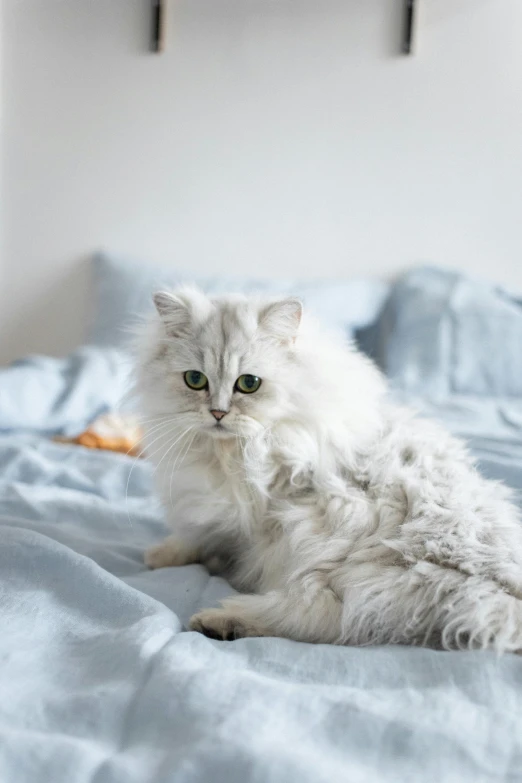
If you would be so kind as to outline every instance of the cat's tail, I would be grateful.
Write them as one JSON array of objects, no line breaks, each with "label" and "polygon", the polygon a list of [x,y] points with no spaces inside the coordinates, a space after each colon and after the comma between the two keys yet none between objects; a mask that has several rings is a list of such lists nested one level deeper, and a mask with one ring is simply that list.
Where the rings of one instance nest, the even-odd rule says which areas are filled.
[{"label": "cat's tail", "polygon": [[454,595],[447,596],[443,606],[442,631],[441,639],[443,647],[450,649],[492,649],[499,653],[510,652],[522,653],[522,600],[505,591],[496,581],[485,580],[481,577],[465,576],[461,585]]},{"label": "cat's tail", "polygon": [[467,575],[456,568],[420,561],[408,568],[396,566],[378,570],[370,575],[352,572],[344,601],[342,642],[350,644],[392,643],[442,646],[446,649],[492,649],[498,652],[522,652],[522,600],[509,593],[499,582],[476,575]]}]

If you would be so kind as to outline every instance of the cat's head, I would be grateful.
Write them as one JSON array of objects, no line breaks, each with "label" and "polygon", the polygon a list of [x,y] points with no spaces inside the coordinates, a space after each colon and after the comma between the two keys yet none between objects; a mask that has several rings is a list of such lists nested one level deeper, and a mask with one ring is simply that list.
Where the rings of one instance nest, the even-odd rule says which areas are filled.
[{"label": "cat's head", "polygon": [[196,289],[183,288],[170,292],[161,292],[153,295],[157,314],[152,333],[152,342],[147,342],[147,355],[142,363],[140,385],[145,392],[150,412],[160,415],[178,417],[182,425],[216,438],[249,437],[258,435],[279,420],[290,414],[295,404],[296,366],[294,359],[294,346],[301,320],[302,306],[298,299],[293,298],[265,301],[238,296],[209,298]]}]

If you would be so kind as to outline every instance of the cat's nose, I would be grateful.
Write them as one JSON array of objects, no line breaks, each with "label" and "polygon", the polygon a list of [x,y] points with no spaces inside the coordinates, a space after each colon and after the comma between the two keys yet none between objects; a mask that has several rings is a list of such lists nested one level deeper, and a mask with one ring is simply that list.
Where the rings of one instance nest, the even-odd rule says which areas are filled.
[{"label": "cat's nose", "polygon": [[220,421],[227,413],[227,411],[215,410],[210,410],[211,413],[217,421]]}]

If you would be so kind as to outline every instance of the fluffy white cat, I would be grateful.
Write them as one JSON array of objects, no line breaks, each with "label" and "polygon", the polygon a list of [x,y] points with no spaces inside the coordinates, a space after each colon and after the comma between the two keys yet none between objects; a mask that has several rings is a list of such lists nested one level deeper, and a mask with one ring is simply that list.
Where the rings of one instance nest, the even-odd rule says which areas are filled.
[{"label": "fluffy white cat", "polygon": [[368,359],[320,330],[303,314],[300,302],[293,298],[271,301],[235,296],[210,298],[192,288],[154,296],[157,313],[140,342],[138,386],[147,420],[146,447],[155,467],[159,490],[174,534],[145,554],[150,568],[201,562],[225,576],[242,594],[193,616],[189,627],[214,638],[233,639],[244,636],[282,636],[297,640],[343,644],[403,643],[451,648],[493,648],[499,651],[522,651],[522,528],[506,487],[480,477],[461,443],[437,426],[389,403],[383,377]]}]

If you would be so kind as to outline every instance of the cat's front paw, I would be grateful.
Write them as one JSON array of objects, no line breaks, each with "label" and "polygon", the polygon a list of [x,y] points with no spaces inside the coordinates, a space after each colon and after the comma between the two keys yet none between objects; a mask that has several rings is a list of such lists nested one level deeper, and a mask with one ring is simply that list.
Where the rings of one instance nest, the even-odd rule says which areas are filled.
[{"label": "cat's front paw", "polygon": [[229,641],[245,637],[252,637],[265,636],[264,632],[251,623],[242,618],[230,613],[227,609],[222,608],[220,609],[206,609],[192,616],[189,623],[190,629],[213,639]]},{"label": "cat's front paw", "polygon": [[175,566],[181,566],[197,562],[197,554],[195,550],[188,547],[173,537],[169,537],[157,545],[152,547],[145,552],[144,560],[146,565],[152,569]]}]

